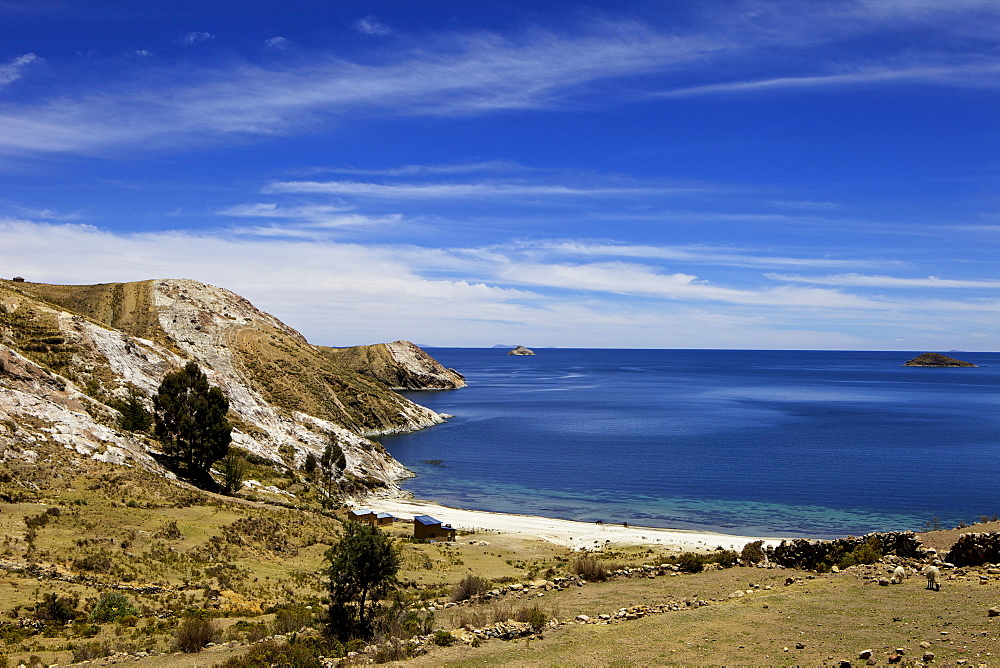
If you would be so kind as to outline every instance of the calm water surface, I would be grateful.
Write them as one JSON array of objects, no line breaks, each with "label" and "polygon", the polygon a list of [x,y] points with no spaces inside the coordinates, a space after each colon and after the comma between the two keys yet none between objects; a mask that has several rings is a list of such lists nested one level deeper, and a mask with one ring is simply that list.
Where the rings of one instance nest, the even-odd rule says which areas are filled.
[{"label": "calm water surface", "polygon": [[532,357],[507,356],[505,350],[431,348],[427,352],[465,375],[470,385],[459,391],[407,393],[410,398],[434,410],[454,415],[446,425],[381,440],[393,455],[418,475],[403,486],[418,497],[466,508],[666,527],[708,529],[734,533],[828,536],[892,529],[921,529],[935,517],[947,526],[1000,512],[1000,353],[954,353],[979,368],[914,368],[898,366],[918,353],[890,352],[622,350],[541,349]]}]

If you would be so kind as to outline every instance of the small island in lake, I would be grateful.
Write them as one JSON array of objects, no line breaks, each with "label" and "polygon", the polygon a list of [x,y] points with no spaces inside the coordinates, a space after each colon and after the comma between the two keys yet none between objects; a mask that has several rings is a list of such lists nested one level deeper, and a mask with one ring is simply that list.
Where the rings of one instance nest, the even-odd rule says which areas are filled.
[{"label": "small island in lake", "polygon": [[912,359],[901,366],[939,367],[975,367],[978,365],[963,361],[938,353],[924,353]]},{"label": "small island in lake", "polygon": [[511,355],[535,355],[534,351],[533,351],[522,345],[518,345],[512,350],[511,350],[506,354]]}]

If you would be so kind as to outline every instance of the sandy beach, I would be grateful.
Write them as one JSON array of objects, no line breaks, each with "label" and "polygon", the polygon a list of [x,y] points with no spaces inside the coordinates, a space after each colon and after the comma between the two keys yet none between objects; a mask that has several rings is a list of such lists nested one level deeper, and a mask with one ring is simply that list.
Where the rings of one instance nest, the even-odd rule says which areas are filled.
[{"label": "sandy beach", "polygon": [[712,550],[719,546],[727,549],[740,550],[748,542],[763,540],[767,544],[777,545],[782,539],[778,537],[760,537],[738,536],[718,533],[592,523],[524,515],[499,513],[451,508],[431,501],[408,499],[374,499],[367,507],[377,512],[388,512],[403,520],[411,520],[416,515],[429,515],[460,530],[490,531],[537,538],[570,548],[594,550],[613,545],[647,545],[686,551]]}]

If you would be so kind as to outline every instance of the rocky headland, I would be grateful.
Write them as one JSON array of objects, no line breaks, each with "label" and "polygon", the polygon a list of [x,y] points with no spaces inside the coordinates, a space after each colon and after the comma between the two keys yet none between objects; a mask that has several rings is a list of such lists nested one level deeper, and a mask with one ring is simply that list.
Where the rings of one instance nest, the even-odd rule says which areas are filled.
[{"label": "rocky headland", "polygon": [[458,389],[466,386],[465,377],[454,369],[446,368],[423,350],[411,342],[402,340],[389,343],[341,348],[320,348],[338,362],[344,366],[381,382],[395,390],[427,390]]},{"label": "rocky headland", "polygon": [[58,444],[82,457],[139,467],[172,477],[157,461],[157,443],[147,435],[121,430],[116,406],[134,391],[147,402],[166,374],[193,359],[229,398],[234,446],[278,464],[300,467],[310,453],[318,457],[332,440],[346,453],[345,478],[356,493],[398,490],[397,481],[411,474],[371,437],[415,430],[443,422],[444,417],[397,394],[391,388],[456,388],[465,384],[459,373],[445,369],[415,345],[405,341],[351,349],[332,349],[311,345],[300,333],[228,290],[184,278],[82,286],[66,286],[0,280],[0,459],[31,459],[41,444]]}]

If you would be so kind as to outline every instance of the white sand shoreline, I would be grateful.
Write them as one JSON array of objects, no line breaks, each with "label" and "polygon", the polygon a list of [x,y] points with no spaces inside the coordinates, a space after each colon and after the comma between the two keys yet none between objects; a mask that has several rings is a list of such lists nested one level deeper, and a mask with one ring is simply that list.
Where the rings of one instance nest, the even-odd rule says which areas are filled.
[{"label": "white sand shoreline", "polygon": [[660,528],[593,523],[533,516],[451,508],[432,501],[394,498],[371,498],[364,507],[379,512],[387,512],[402,520],[411,520],[416,515],[429,515],[460,530],[491,531],[537,538],[575,549],[599,550],[607,546],[624,545],[640,545],[657,546],[666,549],[688,551],[713,550],[718,546],[739,551],[746,543],[761,540],[770,545],[778,545],[782,537],[763,537],[740,536],[703,531],[667,529]]}]

